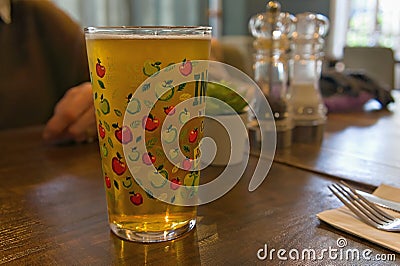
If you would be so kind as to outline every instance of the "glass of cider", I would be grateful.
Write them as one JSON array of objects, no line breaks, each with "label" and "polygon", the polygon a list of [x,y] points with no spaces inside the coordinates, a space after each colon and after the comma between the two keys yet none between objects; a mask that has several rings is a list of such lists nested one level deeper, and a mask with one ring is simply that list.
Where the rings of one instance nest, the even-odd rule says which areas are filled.
[{"label": "glass of cider", "polygon": [[[194,228],[196,221],[196,204],[180,204],[187,198],[195,196],[200,176],[197,162],[200,155],[199,148],[203,132],[203,120],[201,108],[204,104],[206,68],[199,68],[201,61],[209,59],[211,40],[211,27],[195,26],[191,27],[85,27],[85,35],[96,115],[102,170],[107,202],[109,224],[112,231],[123,239],[139,242],[156,242],[174,239]],[[183,101],[188,101],[195,109],[180,106]],[[128,123],[127,116],[131,117]]]}]

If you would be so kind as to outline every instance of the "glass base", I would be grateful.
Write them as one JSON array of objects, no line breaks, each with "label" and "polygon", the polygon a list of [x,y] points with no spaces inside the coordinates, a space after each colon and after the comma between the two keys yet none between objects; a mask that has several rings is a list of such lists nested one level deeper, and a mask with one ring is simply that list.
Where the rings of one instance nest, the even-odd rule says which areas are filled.
[{"label": "glass base", "polygon": [[320,125],[315,125],[305,126],[299,125],[294,128],[293,133],[293,142],[299,143],[316,144],[321,144],[323,140],[323,137],[325,128],[325,124],[318,124]]},{"label": "glass base", "polygon": [[276,134],[276,149],[278,150],[285,149],[291,147],[292,141],[292,131],[290,128],[289,130],[281,131],[277,131]]},{"label": "glass base", "polygon": [[171,230],[152,232],[138,231],[134,231],[130,229],[122,228],[113,223],[109,223],[112,232],[123,239],[136,242],[146,243],[150,243],[167,241],[175,239],[179,237],[188,232],[194,228],[196,224],[196,219],[188,220],[188,223],[181,227]]}]

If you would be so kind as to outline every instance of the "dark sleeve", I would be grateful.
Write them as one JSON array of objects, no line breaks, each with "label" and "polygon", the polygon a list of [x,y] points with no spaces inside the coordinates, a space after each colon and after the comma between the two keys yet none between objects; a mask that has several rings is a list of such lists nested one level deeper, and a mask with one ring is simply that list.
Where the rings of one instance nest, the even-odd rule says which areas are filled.
[{"label": "dark sleeve", "polygon": [[89,73],[83,29],[65,13],[51,2],[39,0],[30,2],[36,2],[35,9],[37,17],[37,28],[43,29],[40,33],[40,37],[42,41],[42,45],[52,70],[51,71],[54,79],[57,93],[59,98],[64,94],[66,90],[81,83],[89,80]]}]

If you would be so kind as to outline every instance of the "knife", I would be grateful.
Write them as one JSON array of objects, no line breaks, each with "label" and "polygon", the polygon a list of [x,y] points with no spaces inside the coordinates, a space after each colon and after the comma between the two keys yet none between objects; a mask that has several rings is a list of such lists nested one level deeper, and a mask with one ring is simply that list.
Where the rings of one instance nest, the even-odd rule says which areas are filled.
[{"label": "knife", "polygon": [[363,191],[357,190],[356,191],[356,192],[368,200],[379,206],[389,209],[399,212],[400,212],[400,203],[384,199],[369,193]]}]

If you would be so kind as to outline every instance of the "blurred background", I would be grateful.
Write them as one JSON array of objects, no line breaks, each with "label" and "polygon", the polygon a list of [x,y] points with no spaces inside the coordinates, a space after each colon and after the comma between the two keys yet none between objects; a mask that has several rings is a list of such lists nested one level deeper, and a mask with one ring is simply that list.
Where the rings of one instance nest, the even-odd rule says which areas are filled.
[{"label": "blurred background", "polygon": [[[267,1],[261,0],[112,0],[52,0],[84,27],[89,26],[142,25],[212,25],[214,37],[221,38],[236,36],[249,36],[248,23],[250,17],[257,13],[264,12]],[[331,27],[326,41],[326,57],[332,60],[341,60],[344,55],[344,47],[387,47],[393,49],[395,65],[395,88],[400,88],[400,1],[396,0],[304,0],[300,1],[286,0],[280,0],[282,10],[294,14],[308,11],[325,15],[330,19]]]}]

